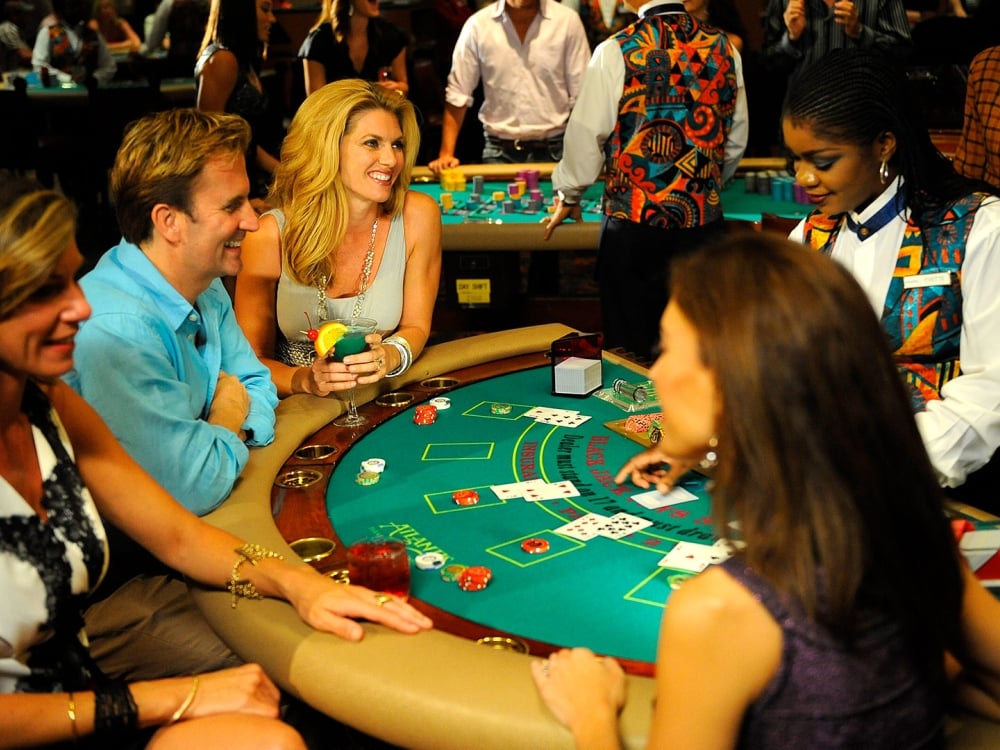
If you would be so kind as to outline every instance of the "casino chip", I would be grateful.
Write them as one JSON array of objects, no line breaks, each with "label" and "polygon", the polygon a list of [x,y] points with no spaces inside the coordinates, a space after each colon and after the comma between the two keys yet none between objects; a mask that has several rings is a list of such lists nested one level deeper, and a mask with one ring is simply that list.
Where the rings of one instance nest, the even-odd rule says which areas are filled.
[{"label": "casino chip", "polygon": [[471,506],[479,503],[480,499],[478,492],[470,489],[465,489],[463,490],[459,490],[453,493],[452,497],[455,504],[461,506]]},{"label": "casino chip", "polygon": [[481,566],[473,566],[467,568],[459,574],[457,581],[460,588],[464,591],[470,592],[483,590],[488,586],[492,578],[492,572],[489,567]]},{"label": "casino chip", "polygon": [[491,406],[491,413],[495,415],[505,415],[511,413],[512,409],[511,404],[507,403],[493,403]]},{"label": "casino chip", "polygon": [[369,458],[362,461],[361,466],[362,472],[382,473],[384,470],[387,462],[381,458]]},{"label": "casino chip", "polygon": [[380,478],[380,473],[368,471],[363,471],[358,474],[355,480],[357,484],[365,486],[373,485],[379,482]]},{"label": "casino chip", "polygon": [[416,567],[421,570],[435,570],[443,567],[445,561],[444,554],[433,552],[427,552],[416,556],[414,560]]},{"label": "casino chip", "polygon": [[446,582],[456,582],[461,574],[466,570],[466,566],[458,563],[452,563],[441,568],[440,573],[442,580]]},{"label": "casino chip", "polygon": [[429,404],[432,405],[439,411],[448,409],[451,405],[451,400],[447,397],[442,396],[440,397],[435,397],[430,400]]},{"label": "casino chip", "polygon": [[525,540],[520,544],[523,551],[529,554],[542,554],[546,552],[550,549],[550,545],[549,541],[543,538],[534,537]]},{"label": "casino chip", "polygon": [[628,417],[625,422],[625,429],[630,432],[637,433],[647,433],[653,422],[651,414],[636,414]]},{"label": "casino chip", "polygon": [[436,421],[437,415],[437,407],[430,404],[423,404],[415,407],[413,420],[415,424],[422,425],[427,425],[432,424]]}]

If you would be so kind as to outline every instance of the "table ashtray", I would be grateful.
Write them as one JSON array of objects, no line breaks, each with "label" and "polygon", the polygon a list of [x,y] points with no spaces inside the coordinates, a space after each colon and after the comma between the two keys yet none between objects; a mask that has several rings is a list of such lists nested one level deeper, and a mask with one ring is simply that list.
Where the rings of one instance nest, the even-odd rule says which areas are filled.
[{"label": "table ashtray", "polygon": [[275,482],[278,486],[289,488],[301,488],[311,486],[322,479],[322,474],[318,471],[307,469],[291,470],[276,477]]}]

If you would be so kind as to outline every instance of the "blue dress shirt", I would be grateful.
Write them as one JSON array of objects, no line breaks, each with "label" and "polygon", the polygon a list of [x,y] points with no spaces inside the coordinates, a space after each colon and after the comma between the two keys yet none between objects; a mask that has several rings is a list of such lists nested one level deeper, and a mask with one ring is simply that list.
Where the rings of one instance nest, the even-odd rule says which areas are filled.
[{"label": "blue dress shirt", "polygon": [[[267,368],[259,361],[235,319],[230,298],[218,279],[191,305],[163,276],[136,245],[123,241],[104,255],[95,268],[80,281],[94,314],[82,324],[76,339],[75,368],[64,379],[95,408],[134,459],[185,506],[201,516],[216,507],[227,497],[249,458],[248,445],[265,445],[273,441],[277,396]],[[237,376],[249,393],[250,409],[242,428],[250,435],[246,444],[229,429],[206,422],[220,372]]]}]

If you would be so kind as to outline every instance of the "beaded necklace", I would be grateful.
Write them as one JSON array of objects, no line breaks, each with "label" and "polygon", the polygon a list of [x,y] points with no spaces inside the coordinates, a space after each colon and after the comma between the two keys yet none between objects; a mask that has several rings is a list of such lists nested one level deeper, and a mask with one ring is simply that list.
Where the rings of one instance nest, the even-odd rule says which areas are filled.
[{"label": "beaded necklace", "polygon": [[[360,316],[366,293],[369,286],[370,275],[373,261],[379,217],[378,212],[372,225],[369,242],[360,277],[359,292],[356,298],[352,313],[352,319]],[[316,312],[320,322],[327,320],[327,304],[326,289],[328,282],[328,277],[323,274],[318,284],[317,308]]]}]

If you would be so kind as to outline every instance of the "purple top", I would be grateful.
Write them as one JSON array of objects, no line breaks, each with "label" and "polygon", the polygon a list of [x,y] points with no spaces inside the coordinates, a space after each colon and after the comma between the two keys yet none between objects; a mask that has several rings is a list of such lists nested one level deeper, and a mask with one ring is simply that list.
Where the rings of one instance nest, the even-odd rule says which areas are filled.
[{"label": "purple top", "polygon": [[783,640],[781,661],[777,673],[743,718],[739,749],[808,748],[815,750],[839,748],[943,748],[944,692],[943,659],[923,670],[906,648],[898,624],[879,612],[868,612],[867,622],[853,647],[849,648],[825,629],[808,619],[799,607],[790,604],[735,556],[721,564],[726,571],[758,599],[780,625]]}]

